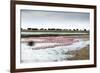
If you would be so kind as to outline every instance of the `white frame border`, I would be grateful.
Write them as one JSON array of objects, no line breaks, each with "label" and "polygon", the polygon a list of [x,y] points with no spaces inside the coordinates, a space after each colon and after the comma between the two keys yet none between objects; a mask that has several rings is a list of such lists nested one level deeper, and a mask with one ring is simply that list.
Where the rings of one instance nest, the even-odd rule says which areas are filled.
[{"label": "white frame border", "polygon": [[[78,8],[63,7],[58,7],[46,6],[42,6],[28,5],[16,5],[16,15],[15,13],[16,17],[16,24],[15,22],[16,28],[16,36],[15,41],[16,39],[16,49],[15,47],[16,55],[16,68],[18,69],[29,68],[33,68],[48,67],[53,67],[57,66],[55,67],[60,66],[68,66],[83,65],[94,64],[94,13],[93,9]],[[20,10],[22,9],[26,9],[29,10],[27,9],[32,10],[42,10],[57,11],[63,11],[78,12],[89,12],[90,14],[90,38],[91,36],[90,41],[90,49],[91,47],[90,52],[90,60],[78,61],[70,61],[64,62],[66,61],[62,62],[55,62],[41,63],[34,63],[20,64],[20,24],[19,26],[20,22]]]}]

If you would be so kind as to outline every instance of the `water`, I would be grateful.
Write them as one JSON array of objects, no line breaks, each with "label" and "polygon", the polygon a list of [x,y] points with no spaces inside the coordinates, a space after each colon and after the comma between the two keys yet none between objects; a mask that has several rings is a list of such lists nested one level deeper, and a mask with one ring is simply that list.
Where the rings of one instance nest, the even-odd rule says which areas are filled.
[{"label": "water", "polygon": [[80,32],[79,32],[21,32],[22,35],[34,35],[47,34],[89,34],[85,32],[84,33]]},{"label": "water", "polygon": [[[44,48],[40,49],[42,48],[38,49],[33,49],[31,48],[36,48],[36,46],[28,46],[27,43],[21,43],[21,62],[25,63],[36,62],[47,62],[58,61],[62,61],[67,60],[67,58],[73,57],[73,55],[67,54],[65,54],[69,51],[79,50],[87,46],[88,44],[89,46],[89,40],[86,41],[85,39],[85,41],[81,39],[80,38],[79,42],[76,42],[70,45],[63,46],[59,46],[51,48],[50,47],[48,48],[42,49]],[[56,43],[36,43],[34,44],[39,46],[42,45],[42,46],[49,45],[58,44]]]}]

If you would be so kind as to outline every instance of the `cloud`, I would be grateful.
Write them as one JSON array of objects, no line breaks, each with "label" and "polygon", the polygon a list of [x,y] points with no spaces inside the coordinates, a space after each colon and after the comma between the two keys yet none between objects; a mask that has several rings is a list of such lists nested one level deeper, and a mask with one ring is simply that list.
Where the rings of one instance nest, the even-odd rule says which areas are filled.
[{"label": "cloud", "polygon": [[33,10],[21,10],[21,27],[26,28],[31,27],[36,28],[34,27],[39,28],[65,28],[76,29],[77,28],[84,29],[82,28],[89,29],[89,22],[90,24],[89,19],[90,21],[89,15],[90,17],[89,13],[85,13],[75,12],[62,12],[58,11],[60,12],[52,11],[47,11]]}]

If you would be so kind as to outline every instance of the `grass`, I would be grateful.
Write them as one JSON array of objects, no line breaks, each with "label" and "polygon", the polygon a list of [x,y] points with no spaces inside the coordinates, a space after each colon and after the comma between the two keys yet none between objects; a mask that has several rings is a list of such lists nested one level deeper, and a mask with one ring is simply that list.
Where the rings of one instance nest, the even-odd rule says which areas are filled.
[{"label": "grass", "polygon": [[[24,31],[23,32],[29,33],[27,34],[22,34],[21,32],[21,36],[22,38],[25,37],[35,37],[48,36],[76,36],[85,35],[89,35],[89,31],[37,31],[33,30],[35,31],[26,31],[28,32]],[[30,33],[31,33],[31,34],[30,35]],[[37,33],[38,33],[38,34],[37,35]]]},{"label": "grass", "polygon": [[71,32],[78,33],[76,32],[85,33],[89,33],[89,31],[79,31],[67,30],[21,30],[21,32],[64,32],[73,33]]},{"label": "grass", "polygon": [[31,35],[21,35],[21,38],[32,37],[42,37],[55,36],[84,36],[89,34],[45,34],[35,35],[31,34],[33,35],[29,34]]},{"label": "grass", "polygon": [[73,57],[67,59],[70,60],[85,60],[89,59],[89,46],[88,46],[86,47],[85,47],[80,50],[73,51],[69,51],[69,54],[73,55]]}]

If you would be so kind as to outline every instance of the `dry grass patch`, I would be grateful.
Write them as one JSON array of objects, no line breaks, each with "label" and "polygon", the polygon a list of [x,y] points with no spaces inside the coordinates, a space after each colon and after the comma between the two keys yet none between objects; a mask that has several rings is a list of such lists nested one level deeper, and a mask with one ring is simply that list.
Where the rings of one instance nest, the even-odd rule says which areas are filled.
[{"label": "dry grass patch", "polygon": [[81,50],[71,51],[68,53],[74,56],[72,57],[67,59],[70,60],[85,60],[89,59],[89,46],[82,48]]}]

